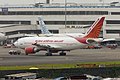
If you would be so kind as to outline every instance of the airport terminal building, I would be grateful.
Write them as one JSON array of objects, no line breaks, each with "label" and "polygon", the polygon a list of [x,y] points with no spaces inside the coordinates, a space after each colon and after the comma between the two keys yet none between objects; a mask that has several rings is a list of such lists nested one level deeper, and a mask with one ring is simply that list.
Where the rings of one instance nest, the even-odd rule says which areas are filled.
[{"label": "airport terminal building", "polygon": [[37,34],[41,33],[38,21],[38,17],[42,16],[48,29],[53,33],[77,33],[82,32],[80,33],[85,33],[86,31],[90,26],[98,17],[102,16],[106,16],[105,22],[104,23],[103,30],[101,30],[101,34],[100,37],[109,38],[115,38],[120,37],[120,3],[118,2],[104,3],[95,3],[91,4],[85,3],[86,4],[70,3],[63,4],[61,3],[53,3],[48,2],[44,3],[38,3],[31,5],[8,5],[0,6],[0,32],[1,32],[5,33],[8,38],[15,38],[25,36],[25,34]]}]

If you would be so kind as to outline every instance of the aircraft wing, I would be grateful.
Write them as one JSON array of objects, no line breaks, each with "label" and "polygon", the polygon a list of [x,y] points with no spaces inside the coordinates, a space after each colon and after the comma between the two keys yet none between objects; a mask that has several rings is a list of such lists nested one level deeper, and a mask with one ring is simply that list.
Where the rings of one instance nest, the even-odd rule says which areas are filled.
[{"label": "aircraft wing", "polygon": [[112,38],[108,39],[104,39],[100,42],[104,44],[109,43],[115,43],[116,41],[116,39],[115,38]]},{"label": "aircraft wing", "polygon": [[110,38],[112,39],[104,39],[101,43],[101,45],[105,46],[109,48],[114,48],[114,49],[118,47],[118,46],[117,42],[115,38]]},{"label": "aircraft wing", "polygon": [[33,43],[32,45],[39,47],[38,48],[51,49],[57,49],[55,50],[60,49],[60,47],[55,45],[52,45],[52,46],[48,44],[46,45],[42,44],[41,46],[41,44]]}]

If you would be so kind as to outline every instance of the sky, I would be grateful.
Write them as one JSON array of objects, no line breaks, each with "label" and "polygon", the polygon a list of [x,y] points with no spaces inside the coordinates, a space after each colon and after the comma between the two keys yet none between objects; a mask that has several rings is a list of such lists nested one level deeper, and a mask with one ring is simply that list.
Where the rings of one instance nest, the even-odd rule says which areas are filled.
[{"label": "sky", "polygon": [[[47,0],[0,0],[0,5],[8,5],[21,4],[32,4],[40,2],[43,3]],[[92,3],[102,3],[102,2],[107,3],[114,2],[112,1],[117,2],[115,1],[120,2],[120,0],[66,0],[67,2],[74,3],[89,3],[87,2]],[[66,1],[64,0],[50,0],[52,4],[53,3],[59,3],[57,2],[63,3]],[[101,2],[100,2],[100,1],[101,1]]]}]

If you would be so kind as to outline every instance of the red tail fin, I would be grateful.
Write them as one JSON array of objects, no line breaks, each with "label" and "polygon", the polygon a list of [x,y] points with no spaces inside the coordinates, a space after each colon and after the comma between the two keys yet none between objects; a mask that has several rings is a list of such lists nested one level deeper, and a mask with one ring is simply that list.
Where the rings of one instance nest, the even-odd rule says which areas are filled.
[{"label": "red tail fin", "polygon": [[88,30],[85,34],[84,38],[98,38],[99,34],[100,34],[101,28],[102,28],[105,17],[101,17],[99,18],[98,18]]}]

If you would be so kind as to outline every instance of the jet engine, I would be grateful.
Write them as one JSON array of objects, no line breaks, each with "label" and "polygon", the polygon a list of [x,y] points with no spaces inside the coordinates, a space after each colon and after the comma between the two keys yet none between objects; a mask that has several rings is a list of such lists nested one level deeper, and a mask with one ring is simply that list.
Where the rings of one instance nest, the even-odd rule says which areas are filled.
[{"label": "jet engine", "polygon": [[31,54],[33,54],[40,51],[38,48],[34,47],[27,47],[26,49],[25,47],[25,51],[26,55]]},{"label": "jet engine", "polygon": [[85,41],[89,44],[93,44],[93,45],[98,43],[96,40],[92,39],[88,39]]},{"label": "jet engine", "polygon": [[99,42],[100,41],[96,41],[95,39],[87,39],[86,42],[90,45],[87,47],[92,47],[90,48],[94,49],[92,48],[97,49],[103,48],[102,47]]}]

